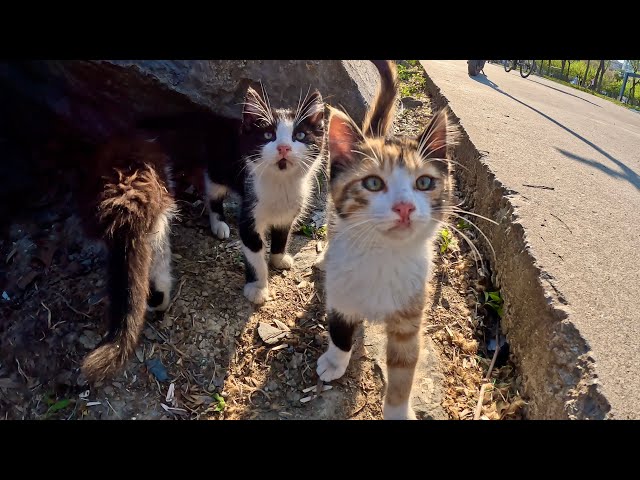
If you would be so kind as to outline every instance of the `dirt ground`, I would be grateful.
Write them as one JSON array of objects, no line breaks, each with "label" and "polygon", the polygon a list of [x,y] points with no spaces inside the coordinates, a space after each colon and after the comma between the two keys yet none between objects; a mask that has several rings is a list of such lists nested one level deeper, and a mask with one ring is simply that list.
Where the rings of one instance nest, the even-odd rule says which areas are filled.
[{"label": "dirt ground", "polygon": [[[149,315],[140,346],[122,373],[106,381],[88,387],[78,370],[83,357],[98,344],[105,330],[102,321],[105,305],[105,257],[99,246],[84,239],[68,195],[42,206],[28,222],[11,224],[7,235],[0,238],[0,374],[0,418],[15,419],[379,419],[385,382],[383,333],[368,325],[358,336],[353,359],[344,377],[331,383],[319,398],[313,396],[316,386],[315,364],[327,341],[322,279],[312,265],[323,243],[310,228],[311,237],[298,233],[292,236],[289,249],[296,262],[291,271],[270,270],[271,300],[257,309],[243,297],[244,274],[236,222],[237,204],[229,200],[231,239],[222,242],[211,235],[204,205],[192,187],[181,193],[181,216],[173,227],[172,238],[175,283],[171,307],[163,314]],[[520,379],[503,347],[497,356],[490,381],[483,381],[496,347],[491,348],[498,317],[483,305],[483,291],[492,289],[480,275],[471,249],[456,233],[448,249],[436,255],[430,301],[424,318],[423,353],[415,383],[413,403],[421,419],[472,419],[483,383],[482,419],[521,418],[524,402],[520,397]],[[429,101],[423,94],[414,95],[423,105],[412,105],[398,113],[396,131],[416,134],[430,116]],[[478,235],[471,229],[463,231],[474,242]],[[322,205],[322,191],[316,204]]]}]

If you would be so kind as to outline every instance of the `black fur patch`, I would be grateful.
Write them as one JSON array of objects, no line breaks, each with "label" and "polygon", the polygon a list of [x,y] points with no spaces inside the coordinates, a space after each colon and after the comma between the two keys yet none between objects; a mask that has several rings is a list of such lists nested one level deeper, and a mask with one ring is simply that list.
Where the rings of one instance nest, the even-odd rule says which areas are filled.
[{"label": "black fur patch", "polygon": [[147,302],[149,306],[150,307],[154,308],[159,306],[163,303],[164,299],[164,293],[156,290],[151,285],[150,294]]},{"label": "black fur patch", "polygon": [[223,197],[213,200],[212,198],[209,203],[210,208],[210,212],[217,213],[219,217],[217,218],[221,221],[225,221],[224,211],[223,204],[224,197]]},{"label": "black fur patch", "polygon": [[271,254],[283,254],[285,251],[288,239],[290,232],[290,226],[285,227],[273,227],[271,230]]},{"label": "black fur patch", "polygon": [[253,267],[248,261],[245,255],[243,255],[244,262],[245,266],[245,282],[247,283],[251,283],[257,281],[257,278],[255,270]]},{"label": "black fur patch", "polygon": [[255,229],[255,221],[252,212],[252,202],[246,199],[242,203],[242,205],[239,222],[239,233],[243,244],[253,252],[259,252],[263,247],[263,243],[259,234]]},{"label": "black fur patch", "polygon": [[328,315],[329,332],[333,344],[341,350],[348,352],[351,350],[353,342],[353,336],[358,323],[347,322],[341,314],[335,310],[331,310]]}]

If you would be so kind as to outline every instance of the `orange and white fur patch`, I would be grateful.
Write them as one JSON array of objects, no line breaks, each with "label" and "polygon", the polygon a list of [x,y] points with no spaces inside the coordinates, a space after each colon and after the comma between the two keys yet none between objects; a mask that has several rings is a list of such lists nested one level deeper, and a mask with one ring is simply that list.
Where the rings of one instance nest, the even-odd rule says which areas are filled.
[{"label": "orange and white fur patch", "polygon": [[361,129],[345,113],[332,109],[329,123],[330,185],[328,246],[318,266],[325,271],[326,305],[328,316],[330,339],[327,351],[317,361],[317,373],[322,381],[332,381],[345,373],[351,357],[353,335],[358,324],[364,320],[385,322],[387,333],[387,357],[388,381],[383,410],[385,419],[416,419],[409,403],[414,374],[420,351],[420,330],[425,302],[425,292],[431,267],[432,243],[443,217],[449,178],[449,163],[446,158],[447,145],[451,143],[453,131],[445,111],[437,113],[423,132],[416,138],[388,135],[393,117],[397,88],[396,65],[390,61],[374,61],[381,75],[381,87]]}]

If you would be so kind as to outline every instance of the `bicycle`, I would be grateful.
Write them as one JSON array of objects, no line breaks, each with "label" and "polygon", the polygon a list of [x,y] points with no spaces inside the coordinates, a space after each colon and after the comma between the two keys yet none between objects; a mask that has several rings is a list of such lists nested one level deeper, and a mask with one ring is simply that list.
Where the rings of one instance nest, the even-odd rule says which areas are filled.
[{"label": "bicycle", "polygon": [[507,73],[519,66],[520,68],[520,73],[523,78],[527,78],[535,68],[535,60],[510,60],[512,61],[507,60],[504,64],[504,68]]}]

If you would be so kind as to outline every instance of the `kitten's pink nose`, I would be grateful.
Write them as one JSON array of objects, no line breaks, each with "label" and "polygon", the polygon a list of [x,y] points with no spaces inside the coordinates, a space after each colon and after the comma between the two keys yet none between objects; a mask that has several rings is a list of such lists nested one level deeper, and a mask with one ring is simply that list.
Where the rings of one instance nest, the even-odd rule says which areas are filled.
[{"label": "kitten's pink nose", "polygon": [[286,158],[289,152],[291,151],[291,147],[288,145],[279,145],[277,148],[278,151],[282,158]]},{"label": "kitten's pink nose", "polygon": [[409,202],[399,202],[393,205],[392,210],[398,214],[400,218],[398,223],[409,225],[411,220],[410,218],[411,214],[416,208],[414,204]]}]

